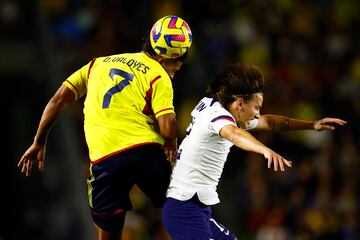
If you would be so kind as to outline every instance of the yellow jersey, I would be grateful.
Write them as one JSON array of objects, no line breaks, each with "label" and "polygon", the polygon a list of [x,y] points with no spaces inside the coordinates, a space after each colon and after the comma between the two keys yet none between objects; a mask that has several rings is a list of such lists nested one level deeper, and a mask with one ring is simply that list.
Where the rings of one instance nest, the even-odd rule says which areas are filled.
[{"label": "yellow jersey", "polygon": [[159,63],[142,52],[137,53],[128,53],[96,58],[72,74],[68,79],[62,82],[74,93],[76,100],[86,95],[84,103],[84,129],[86,140],[89,150],[90,159],[92,163],[96,163],[112,155],[130,148],[144,144],[155,143],[163,144],[164,140],[155,129],[154,123],[159,116],[170,113],[174,113],[172,83],[170,77]]}]

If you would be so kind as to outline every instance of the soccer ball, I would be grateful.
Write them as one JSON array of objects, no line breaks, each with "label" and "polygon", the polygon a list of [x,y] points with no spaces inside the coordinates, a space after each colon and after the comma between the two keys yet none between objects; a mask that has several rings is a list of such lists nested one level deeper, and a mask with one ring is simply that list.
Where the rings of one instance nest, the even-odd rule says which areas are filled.
[{"label": "soccer ball", "polygon": [[185,21],[179,17],[171,15],[160,18],[154,25],[151,30],[150,35],[150,40],[152,47],[156,53],[163,57],[170,59],[174,59],[179,57],[186,53],[189,49],[191,45],[192,41],[192,36],[191,29]]}]

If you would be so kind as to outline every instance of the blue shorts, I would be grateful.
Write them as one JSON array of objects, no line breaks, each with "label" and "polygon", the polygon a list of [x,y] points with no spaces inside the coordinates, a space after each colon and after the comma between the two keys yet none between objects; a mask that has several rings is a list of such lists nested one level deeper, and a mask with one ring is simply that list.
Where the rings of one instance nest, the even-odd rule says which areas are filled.
[{"label": "blue shorts", "polygon": [[222,225],[214,220],[211,216],[212,212],[211,207],[205,205],[200,202],[196,194],[195,194],[193,198],[185,201],[181,201],[171,198],[167,198],[162,210],[162,218],[163,224],[166,229],[173,240],[233,240],[237,238]]},{"label": "blue shorts", "polygon": [[106,231],[119,231],[123,226],[126,211],[131,210],[132,206],[129,195],[131,189],[136,184],[142,192],[148,196],[155,208],[162,207],[166,199],[166,191],[169,184],[171,170],[171,166],[167,159],[160,144],[148,144],[132,148],[109,157],[96,164],[91,164],[90,169],[90,175],[87,180],[88,184],[89,204],[91,209],[91,213],[94,223]]}]

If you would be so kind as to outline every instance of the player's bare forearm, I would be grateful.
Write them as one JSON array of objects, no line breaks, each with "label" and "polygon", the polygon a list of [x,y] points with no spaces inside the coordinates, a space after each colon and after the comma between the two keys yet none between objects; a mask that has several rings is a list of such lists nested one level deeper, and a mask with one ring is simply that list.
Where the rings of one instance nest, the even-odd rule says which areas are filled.
[{"label": "player's bare forearm", "polygon": [[175,163],[177,151],[177,141],[178,127],[177,122],[175,116],[175,114],[171,113],[160,116],[155,123],[155,128],[158,132],[165,140],[165,142],[163,146],[164,152],[166,156],[168,161],[173,164],[174,163]]},{"label": "player's bare forearm", "polygon": [[220,130],[220,136],[226,139],[231,142],[236,146],[246,151],[255,152],[255,153],[264,154],[264,151],[265,145],[256,139],[255,137],[245,130],[243,130],[233,125],[227,125]]},{"label": "player's bare forearm", "polygon": [[50,100],[46,106],[43,112],[37,131],[34,141],[38,144],[45,144],[47,139],[47,137],[52,126],[56,120],[58,116],[64,107],[66,103],[73,101],[74,101],[74,96],[72,92],[66,86],[62,85]]},{"label": "player's bare forearm", "polygon": [[46,143],[48,135],[52,126],[56,120],[63,107],[63,105],[58,105],[51,101],[50,101],[45,108],[38,127],[34,140],[37,144],[43,145]]},{"label": "player's bare forearm", "polygon": [[21,168],[21,172],[26,176],[30,175],[33,165],[37,163],[38,169],[40,171],[44,171],[45,167],[45,161],[46,145],[47,137],[49,133],[51,127],[55,121],[62,110],[66,103],[74,101],[74,94],[66,86],[62,85],[48,103],[45,108],[42,115],[33,143],[25,152],[18,163],[18,167]]},{"label": "player's bare forearm", "polygon": [[247,151],[250,151],[261,154],[267,159],[267,166],[270,170],[272,164],[273,165],[274,171],[278,171],[279,167],[281,171],[285,171],[285,165],[288,167],[292,167],[292,162],[284,158],[283,157],[264,145],[264,144],[259,141],[249,133],[245,130],[237,129],[236,132],[236,136],[233,143],[237,146]]},{"label": "player's bare forearm", "polygon": [[255,138],[255,137],[248,132],[244,130],[238,128],[233,132],[235,133],[233,138],[232,139],[232,143],[236,146],[246,151],[249,151],[261,154],[263,155],[265,151],[266,146]]},{"label": "player's bare forearm", "polygon": [[342,126],[346,124],[346,121],[336,118],[326,118],[316,121],[306,120],[291,118],[285,116],[270,114],[265,114],[259,117],[259,126],[256,128],[261,130],[280,131],[303,130],[315,130],[319,131],[324,130],[334,130],[336,125]]},{"label": "player's bare forearm", "polygon": [[165,142],[163,146],[165,155],[166,155],[168,161],[172,164],[174,164],[176,160],[177,150],[178,152],[177,138],[173,138],[175,139],[165,139]]},{"label": "player's bare forearm", "polygon": [[268,167],[269,169],[273,163],[273,165],[276,172],[279,166],[281,171],[285,171],[285,166],[292,167],[292,162],[284,158],[269,148],[259,141],[247,131],[240,129],[232,125],[227,125],[220,130],[220,135],[230,141],[236,146],[246,151],[262,154],[268,161]]},{"label": "player's bare forearm", "polygon": [[281,131],[298,130],[313,129],[314,122],[312,121],[303,120],[295,119],[283,116],[270,114],[266,114],[261,116],[260,117],[260,121],[264,121],[267,130],[276,131]]},{"label": "player's bare forearm", "polygon": [[157,120],[158,124],[159,133],[163,138],[168,139],[173,139],[177,137],[178,131],[178,127],[177,122],[175,116],[175,114],[171,113],[160,116]]}]

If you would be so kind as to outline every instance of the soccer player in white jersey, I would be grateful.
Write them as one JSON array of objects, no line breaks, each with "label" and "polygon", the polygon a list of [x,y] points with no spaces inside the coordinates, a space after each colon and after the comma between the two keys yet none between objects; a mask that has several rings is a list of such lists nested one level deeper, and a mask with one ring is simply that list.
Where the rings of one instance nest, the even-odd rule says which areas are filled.
[{"label": "soccer player in white jersey", "polygon": [[187,134],[179,147],[177,161],[173,168],[170,184],[167,193],[167,199],[162,211],[163,223],[173,240],[183,240],[238,239],[229,230],[212,218],[211,206],[220,202],[217,192],[217,188],[230,147],[234,145],[246,151],[262,154],[267,161],[268,169],[273,165],[274,170],[284,171],[286,166],[291,167],[292,163],[263,144],[250,134],[247,130],[269,130],[273,131],[284,130],[333,130],[335,125],[345,125],[346,121],[336,118],[326,118],[316,121],[303,120],[268,114],[260,115],[260,110],[263,103],[263,91],[264,77],[260,70],[254,65],[234,64],[229,66],[215,76],[208,86],[208,92],[211,97],[206,97],[201,100],[191,113],[192,121],[187,130]]}]

